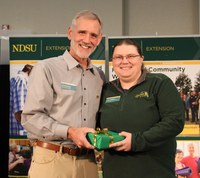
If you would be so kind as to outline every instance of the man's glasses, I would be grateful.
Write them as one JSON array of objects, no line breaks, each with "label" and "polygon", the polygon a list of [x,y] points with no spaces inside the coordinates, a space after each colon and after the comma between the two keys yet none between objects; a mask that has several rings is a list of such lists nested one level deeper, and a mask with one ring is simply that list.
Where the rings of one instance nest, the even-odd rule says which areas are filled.
[{"label": "man's glasses", "polygon": [[116,56],[115,56],[111,59],[114,60],[114,61],[119,63],[122,62],[122,61],[125,57],[127,61],[128,60],[130,62],[131,62],[137,59],[140,55],[138,54],[139,55],[129,54],[125,56],[120,55]]}]

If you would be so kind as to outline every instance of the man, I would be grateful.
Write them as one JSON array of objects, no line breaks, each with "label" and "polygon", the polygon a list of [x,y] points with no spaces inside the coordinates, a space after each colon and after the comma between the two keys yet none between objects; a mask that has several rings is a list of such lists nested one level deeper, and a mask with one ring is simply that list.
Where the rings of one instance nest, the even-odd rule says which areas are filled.
[{"label": "man", "polygon": [[190,168],[191,168],[192,171],[191,175],[188,176],[188,178],[200,178],[200,174],[198,170],[198,162],[197,162],[199,158],[199,156],[196,156],[195,150],[195,146],[194,143],[190,142],[192,143],[188,143],[187,147],[189,155],[188,155],[184,157],[183,158],[181,162],[186,166]]},{"label": "man", "polygon": [[26,64],[23,68],[22,71],[19,71],[16,76],[12,77],[10,80],[10,111],[9,118],[10,116],[9,123],[10,136],[15,136],[20,135],[20,131],[23,132],[25,131],[21,125],[21,114],[23,109],[26,96],[27,92],[28,82],[28,78],[33,66],[31,65]]},{"label": "man", "polygon": [[192,122],[194,122],[198,121],[198,104],[197,100],[198,102],[198,97],[196,91],[191,91],[191,94],[189,100],[190,105],[191,109],[192,118]]},{"label": "man", "polygon": [[35,66],[30,78],[30,83],[28,91],[27,99],[23,113],[22,122],[23,125],[29,133],[29,138],[34,140],[34,148],[32,161],[29,173],[30,178],[45,178],[43,177],[53,178],[57,177],[64,178],[98,178],[97,166],[94,159],[94,148],[87,140],[85,135],[89,132],[95,133],[96,115],[99,105],[100,96],[102,88],[104,77],[103,73],[90,63],[89,57],[99,44],[102,38],[102,23],[98,16],[94,13],[89,11],[82,11],[73,18],[71,26],[68,29],[68,37],[71,42],[70,49],[61,56],[44,60],[40,62]]}]

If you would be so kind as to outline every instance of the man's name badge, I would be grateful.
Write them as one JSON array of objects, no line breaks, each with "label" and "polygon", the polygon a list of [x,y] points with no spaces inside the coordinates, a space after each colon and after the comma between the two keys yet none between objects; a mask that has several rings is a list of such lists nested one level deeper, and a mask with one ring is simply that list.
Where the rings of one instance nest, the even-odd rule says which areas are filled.
[{"label": "man's name badge", "polygon": [[69,90],[76,91],[77,86],[73,84],[69,83],[61,82],[61,89],[65,90]]}]

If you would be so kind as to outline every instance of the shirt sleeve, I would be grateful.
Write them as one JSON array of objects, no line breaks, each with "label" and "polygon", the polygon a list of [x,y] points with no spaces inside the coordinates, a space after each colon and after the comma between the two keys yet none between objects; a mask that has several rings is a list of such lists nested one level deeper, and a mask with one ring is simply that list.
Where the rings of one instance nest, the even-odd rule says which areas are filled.
[{"label": "shirt sleeve", "polygon": [[54,118],[50,117],[50,112],[53,104],[54,92],[52,81],[51,72],[45,66],[40,63],[40,64],[36,65],[33,69],[30,76],[27,95],[26,101],[22,115],[22,124],[25,129],[32,135],[36,136],[38,140],[39,139],[49,140],[60,139],[66,139],[67,137],[67,132],[68,126],[60,123],[61,122],[58,122],[56,118]]},{"label": "shirt sleeve", "polygon": [[177,90],[170,78],[164,78],[160,83],[160,85],[154,90],[157,90],[156,93],[157,106],[159,111],[160,119],[161,120],[149,129],[145,131],[142,132],[132,133],[132,151],[146,151],[150,149],[152,149],[166,143],[167,140],[174,138],[183,130],[184,124],[184,110],[183,105]]},{"label": "shirt sleeve", "polygon": [[14,111],[15,113],[19,111],[22,111],[23,109],[26,96],[27,90],[27,84],[25,80],[23,80],[23,78],[18,77],[16,81],[16,83],[13,88],[13,95],[14,107]]}]

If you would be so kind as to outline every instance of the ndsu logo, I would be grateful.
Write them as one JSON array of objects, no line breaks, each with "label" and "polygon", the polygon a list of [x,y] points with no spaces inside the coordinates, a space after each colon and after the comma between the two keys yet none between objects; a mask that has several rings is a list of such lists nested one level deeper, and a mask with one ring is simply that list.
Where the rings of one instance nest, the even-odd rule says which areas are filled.
[{"label": "ndsu logo", "polygon": [[12,52],[36,52],[37,50],[37,44],[13,44],[12,47]]}]

